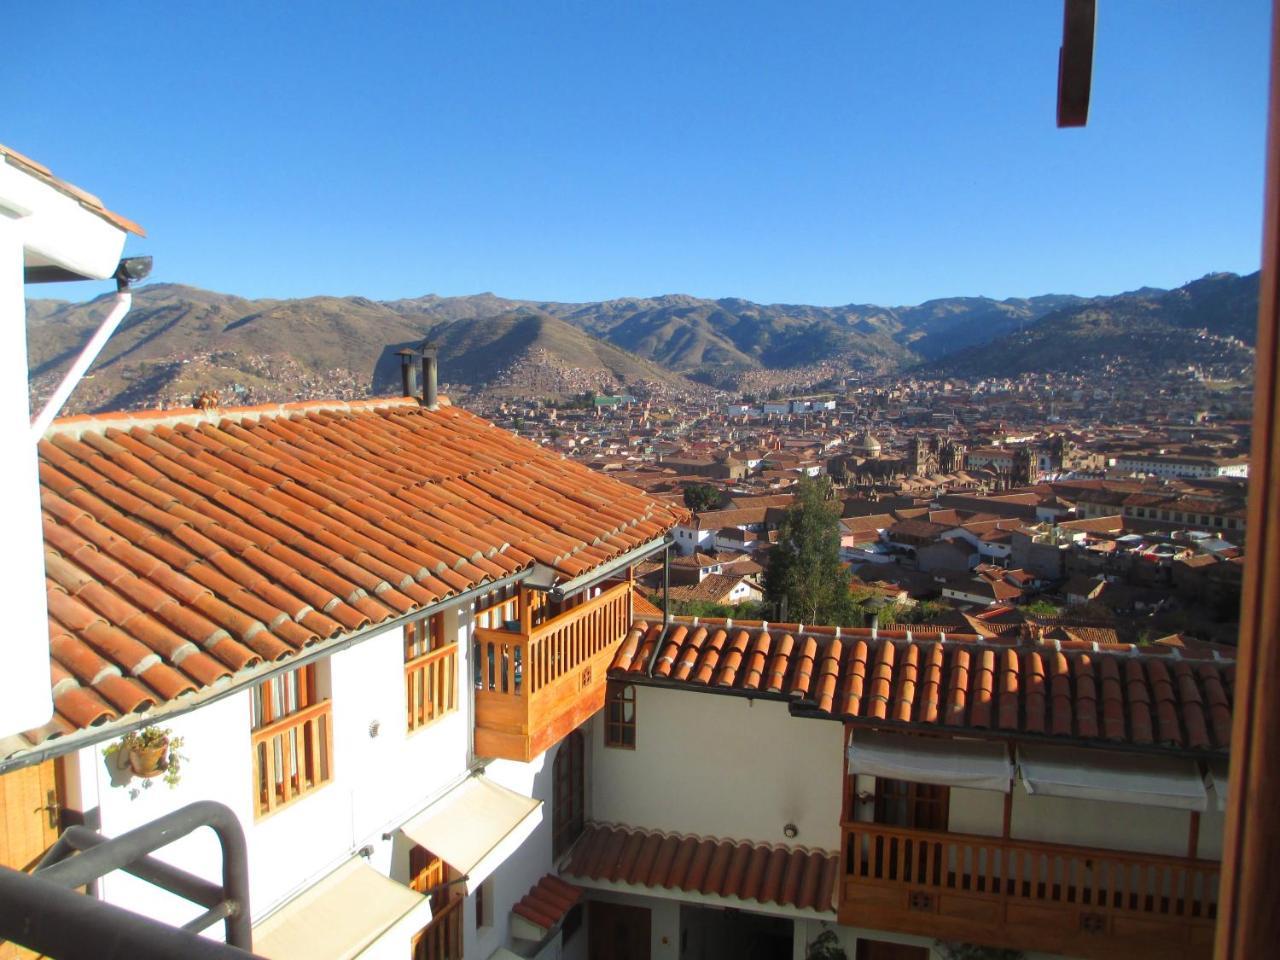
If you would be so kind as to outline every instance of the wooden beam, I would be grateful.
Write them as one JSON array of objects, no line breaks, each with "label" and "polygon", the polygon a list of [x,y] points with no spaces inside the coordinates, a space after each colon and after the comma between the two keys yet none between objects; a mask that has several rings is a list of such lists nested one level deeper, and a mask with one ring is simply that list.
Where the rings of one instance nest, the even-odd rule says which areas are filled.
[{"label": "wooden beam", "polygon": [[1275,909],[1275,865],[1280,862],[1280,646],[1274,629],[1280,620],[1280,385],[1277,374],[1280,339],[1280,72],[1275,63],[1280,50],[1280,0],[1273,0],[1270,95],[1263,218],[1263,242],[1255,368],[1255,389],[1247,514],[1250,548],[1244,576],[1233,719],[1232,750],[1215,955],[1218,960],[1245,960],[1272,955],[1280,937],[1280,910]]},{"label": "wooden beam", "polygon": [[1087,124],[1090,102],[1096,15],[1096,0],[1064,0],[1063,38],[1059,53],[1057,127],[1081,127]]}]

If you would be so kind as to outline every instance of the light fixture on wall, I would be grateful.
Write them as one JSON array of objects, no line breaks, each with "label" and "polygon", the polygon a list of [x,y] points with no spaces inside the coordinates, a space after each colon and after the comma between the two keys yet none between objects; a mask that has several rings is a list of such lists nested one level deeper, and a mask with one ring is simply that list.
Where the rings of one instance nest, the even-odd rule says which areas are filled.
[{"label": "light fixture on wall", "polygon": [[368,728],[368,733],[370,738],[376,738],[380,732],[380,721],[375,719],[376,720],[371,721]]},{"label": "light fixture on wall", "polygon": [[798,835],[798,827],[793,823],[788,823],[784,825],[783,830],[784,836],[790,839],[795,839]]}]

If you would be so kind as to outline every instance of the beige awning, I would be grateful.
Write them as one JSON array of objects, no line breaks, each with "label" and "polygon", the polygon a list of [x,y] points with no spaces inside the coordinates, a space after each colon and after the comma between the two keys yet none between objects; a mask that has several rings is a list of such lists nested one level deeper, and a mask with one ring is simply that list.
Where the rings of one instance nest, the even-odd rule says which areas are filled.
[{"label": "beige awning", "polygon": [[888,732],[864,733],[858,732],[850,742],[847,753],[849,773],[932,784],[1010,793],[1014,770],[1004,743],[972,740],[928,738]]},{"label": "beige awning", "polygon": [[403,834],[467,877],[467,891],[472,891],[522,844],[542,820],[542,801],[533,799],[501,786],[482,776],[471,776],[400,828]]},{"label": "beige awning", "polygon": [[407,951],[411,935],[431,921],[430,901],[422,895],[386,877],[358,857],[350,860],[255,926],[253,933],[253,952],[270,960],[312,960],[321,956],[329,960],[349,960],[356,957],[385,936],[404,937],[403,952]]},{"label": "beige awning", "polygon": [[1208,810],[1208,799],[1203,779],[1196,762],[1185,758],[1156,757],[1085,748],[1035,744],[1017,746],[1017,759],[1022,782],[1028,794],[1135,804],[1196,811]]}]

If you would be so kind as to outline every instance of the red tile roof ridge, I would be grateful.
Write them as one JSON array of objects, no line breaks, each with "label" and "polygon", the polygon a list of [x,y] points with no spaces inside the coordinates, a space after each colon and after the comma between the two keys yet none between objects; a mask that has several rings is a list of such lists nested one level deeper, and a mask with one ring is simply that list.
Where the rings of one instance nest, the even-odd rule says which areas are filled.
[{"label": "red tile roof ridge", "polygon": [[[787,632],[798,638],[806,637],[823,638],[829,640],[874,639],[900,643],[939,643],[945,646],[962,645],[968,648],[997,650],[1020,649],[1059,651],[1086,650],[1091,652],[1164,661],[1172,659],[1213,660],[1223,665],[1235,664],[1235,658],[1225,656],[1219,649],[1207,651],[1201,655],[1169,646],[1083,640],[1065,640],[1049,638],[1022,644],[1017,638],[989,637],[959,629],[953,630],[943,626],[921,624],[920,629],[904,628],[873,629],[865,627],[814,625],[716,617],[672,615],[670,624],[683,624],[691,627],[712,626],[726,629],[742,629]],[[661,616],[637,614],[633,627],[644,629],[662,622]]]},{"label": "red tile roof ridge", "polygon": [[[45,437],[62,436],[77,440],[86,434],[102,434],[111,429],[126,430],[137,426],[151,428],[208,424],[215,427],[224,421],[239,423],[247,419],[324,412],[355,412],[379,409],[422,408],[420,403],[415,397],[382,397],[357,400],[316,400],[283,402],[201,409],[178,407],[163,409],[124,410],[90,414],[77,414],[54,419]],[[440,397],[441,406],[451,406],[446,398]]]}]

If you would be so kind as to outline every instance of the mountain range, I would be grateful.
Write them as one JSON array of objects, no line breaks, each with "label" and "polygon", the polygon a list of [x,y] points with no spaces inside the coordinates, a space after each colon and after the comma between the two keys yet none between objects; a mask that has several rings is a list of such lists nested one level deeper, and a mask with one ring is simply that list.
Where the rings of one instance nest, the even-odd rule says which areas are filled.
[{"label": "mountain range", "polygon": [[[1114,356],[1147,356],[1176,365],[1203,357],[1208,344],[1215,357],[1250,363],[1258,275],[1212,274],[1172,291],[1147,288],[1105,298],[1052,295],[1024,298],[954,297],[898,308],[856,303],[832,308],[674,295],[584,303],[514,300],[486,294],[377,301],[359,296],[253,300],[182,285],[150,284],[137,289],[132,310],[66,408],[69,412],[187,403],[203,390],[218,390],[224,403],[335,396],[351,398],[394,391],[399,381],[397,349],[430,340],[440,344],[441,380],[458,394],[560,398],[588,390],[632,389],[651,395],[708,392],[711,386],[734,388],[745,375],[794,382],[796,371],[817,370],[822,377],[855,371],[873,375],[913,370],[943,375],[1002,376],[1033,370],[1068,369]],[[28,300],[28,356],[33,402],[48,394],[108,308],[108,295],[85,303]]]}]

